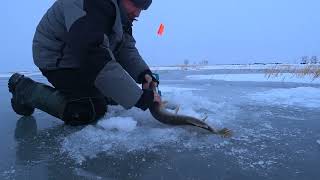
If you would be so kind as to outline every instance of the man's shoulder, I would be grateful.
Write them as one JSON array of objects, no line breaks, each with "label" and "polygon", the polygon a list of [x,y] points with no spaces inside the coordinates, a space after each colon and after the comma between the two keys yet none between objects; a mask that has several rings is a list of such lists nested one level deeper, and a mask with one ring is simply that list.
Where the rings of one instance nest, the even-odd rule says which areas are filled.
[{"label": "man's shoulder", "polygon": [[106,7],[115,8],[113,7],[118,6],[117,1],[115,0],[83,0],[85,4],[86,3],[90,3],[92,4],[99,5],[101,7]]},{"label": "man's shoulder", "polygon": [[84,0],[84,7],[87,11],[88,10],[92,9],[93,11],[97,11],[101,10],[105,12],[113,13],[113,15],[116,11],[116,6],[118,6],[118,5],[115,0]]}]

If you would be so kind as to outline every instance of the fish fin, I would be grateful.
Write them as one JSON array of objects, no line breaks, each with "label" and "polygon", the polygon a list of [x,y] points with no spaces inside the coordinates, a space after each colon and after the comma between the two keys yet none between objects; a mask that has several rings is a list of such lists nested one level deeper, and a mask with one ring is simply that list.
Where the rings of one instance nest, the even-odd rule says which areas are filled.
[{"label": "fish fin", "polygon": [[202,120],[204,122],[207,120],[208,116],[207,114]]},{"label": "fish fin", "polygon": [[180,106],[178,105],[175,110],[175,114],[177,114],[180,109]]},{"label": "fish fin", "polygon": [[160,108],[165,108],[165,104],[161,103],[160,106]]}]

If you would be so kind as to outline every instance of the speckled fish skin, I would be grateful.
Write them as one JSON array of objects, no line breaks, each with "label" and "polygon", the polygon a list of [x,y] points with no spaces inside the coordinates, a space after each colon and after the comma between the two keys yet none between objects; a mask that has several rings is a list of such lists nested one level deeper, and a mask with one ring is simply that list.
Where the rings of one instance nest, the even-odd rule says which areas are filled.
[{"label": "speckled fish skin", "polygon": [[194,117],[184,115],[180,115],[173,113],[170,112],[165,109],[165,106],[159,103],[155,102],[152,107],[149,108],[150,111],[153,117],[159,121],[165,124],[176,125],[190,125],[202,128],[203,129],[205,129],[213,133],[216,133],[216,131],[211,127],[201,120]]}]

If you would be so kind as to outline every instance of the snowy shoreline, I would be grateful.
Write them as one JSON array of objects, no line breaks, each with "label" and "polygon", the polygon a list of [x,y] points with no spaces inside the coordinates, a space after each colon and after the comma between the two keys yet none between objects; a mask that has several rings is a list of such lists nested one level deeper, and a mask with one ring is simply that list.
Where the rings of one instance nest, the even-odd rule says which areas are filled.
[{"label": "snowy shoreline", "polygon": [[[194,75],[186,76],[186,79],[193,80],[213,80],[236,81],[241,81],[264,82],[282,82],[303,83],[320,84],[320,79],[314,79],[312,75],[305,75],[299,76],[293,72],[296,70],[301,70],[312,67],[313,68],[320,69],[320,65],[300,64],[244,64],[240,65],[208,65],[204,66],[200,65],[192,65],[184,66],[186,65],[166,66],[150,66],[150,69],[155,72],[160,71],[190,71],[213,70],[250,70],[250,72],[259,69],[260,73],[254,72],[256,73],[226,73],[212,74]],[[19,72],[27,76],[33,76],[42,75],[41,71],[21,71]],[[0,73],[0,78],[9,78],[14,72],[8,72],[6,73]],[[273,76],[272,73],[275,69],[276,71]],[[264,69],[267,72],[263,73]],[[270,71],[271,75],[267,73]]]},{"label": "snowy shoreline", "polygon": [[311,76],[307,75],[301,77],[291,73],[282,73],[281,75],[268,77],[267,75],[261,73],[259,74],[255,73],[249,74],[215,74],[195,75],[190,75],[186,76],[186,79],[193,80],[219,80],[237,82],[276,82],[297,83],[318,84],[320,84],[320,79],[315,79]]},{"label": "snowy shoreline", "polygon": [[242,70],[246,70],[244,69],[251,70],[260,70],[277,69],[287,71],[285,70],[292,69],[303,69],[309,66],[320,68],[319,64],[314,65],[306,64],[264,64],[266,65],[260,64],[247,64],[231,65],[225,64],[227,65],[192,65],[184,66],[186,65],[166,66],[151,66],[151,69],[160,71],[163,70],[238,70],[236,69]]},{"label": "snowy shoreline", "polygon": [[[18,71],[18,73],[24,74],[26,76],[34,76],[41,75],[43,74],[39,71]],[[4,73],[1,72],[0,74],[0,78],[9,78],[13,73],[14,75],[14,72],[10,72]]]},{"label": "snowy shoreline", "polygon": [[[236,69],[242,70],[246,70],[244,69],[251,70],[264,70],[273,69],[277,68],[279,70],[283,70],[285,71],[289,69],[303,69],[309,66],[314,66],[312,67],[320,68],[320,64],[311,65],[309,64],[248,64],[230,65],[226,64],[226,65],[183,65],[161,66],[150,66],[151,71],[160,71],[165,70],[163,71],[174,70],[238,70]],[[17,71],[24,74],[28,76],[38,75],[42,75],[40,71]],[[9,77],[15,72],[0,72],[0,77]]]}]

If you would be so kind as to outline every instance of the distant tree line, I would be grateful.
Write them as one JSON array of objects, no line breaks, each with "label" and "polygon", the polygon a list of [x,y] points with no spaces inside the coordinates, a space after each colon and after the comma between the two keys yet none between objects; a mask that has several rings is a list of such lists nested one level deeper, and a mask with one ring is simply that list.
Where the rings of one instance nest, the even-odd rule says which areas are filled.
[{"label": "distant tree line", "polygon": [[300,64],[319,64],[320,62],[317,56],[310,56],[312,57],[307,56],[303,56],[302,55]]},{"label": "distant tree line", "polygon": [[[209,63],[209,61],[205,59],[203,60],[202,60],[198,62],[194,62],[193,65],[208,65]],[[185,59],[183,64],[186,66],[190,65],[190,63],[189,59]]]}]

